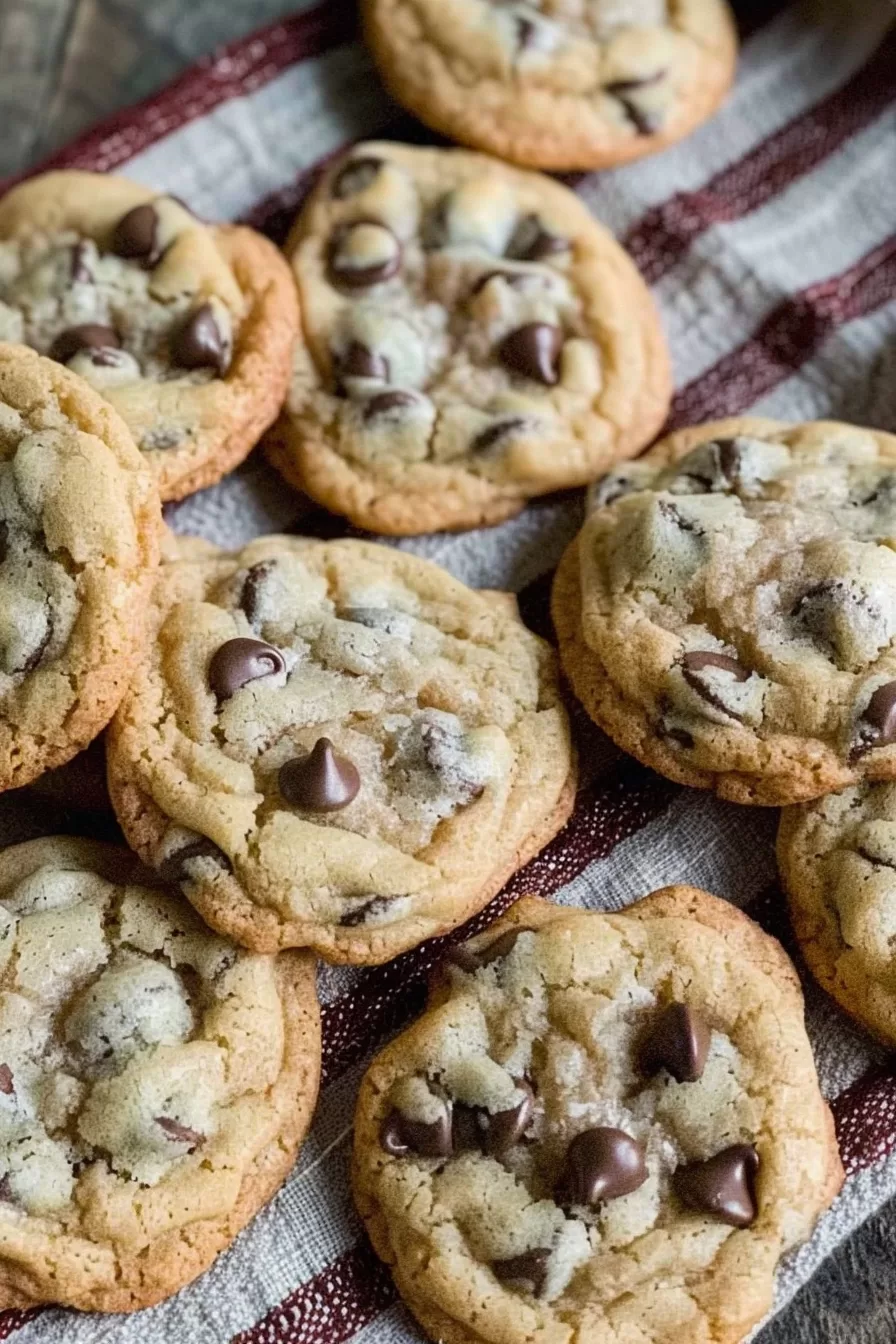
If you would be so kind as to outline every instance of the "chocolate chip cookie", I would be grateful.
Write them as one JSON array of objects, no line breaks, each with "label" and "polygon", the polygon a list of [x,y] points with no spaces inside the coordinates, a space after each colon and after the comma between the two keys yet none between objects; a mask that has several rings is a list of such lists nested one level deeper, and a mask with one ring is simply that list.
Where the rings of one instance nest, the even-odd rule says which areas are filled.
[{"label": "chocolate chip cookie", "polygon": [[779,805],[809,800],[861,780],[896,778],[896,509],[896,436],[832,422],[791,425],[757,418],[741,418],[685,430],[664,440],[641,461],[607,477],[592,491],[592,513],[558,569],[552,604],[565,668],[586,709],[620,746],[672,779],[738,802]]},{"label": "chocolate chip cookie", "polygon": [[362,7],[368,41],[389,91],[428,125],[460,142],[525,166],[564,171],[615,166],[657,151],[684,137],[713,113],[726,94],[734,74],[737,51],[735,29],[726,0],[493,0],[366,0]]},{"label": "chocolate chip cookie", "polygon": [[629,258],[575,196],[559,184],[464,151],[414,148],[384,142],[358,145],[327,172],[298,220],[286,248],[299,286],[304,326],[285,415],[270,439],[271,458],[292,483],[359,526],[390,535],[493,524],[516,514],[529,497],[590,481],[649,442],[664,420],[671,392],[668,359],[653,300]]},{"label": "chocolate chip cookie", "polygon": [[71,372],[23,347],[0,344],[0,790],[26,785],[47,769],[67,761],[99,734],[113,713],[126,687],[144,633],[146,601],[159,555],[160,509],[156,489],[123,421],[105,401]]},{"label": "chocolate chip cookie", "polygon": [[896,783],[865,783],[782,813],[778,842],[779,867],[788,897],[793,928],[810,970],[844,1010],[891,1047],[896,1043],[896,982],[894,978],[893,936],[896,929]]},{"label": "chocolate chip cookie", "polygon": [[130,1311],[164,1299],[204,1270],[278,1188],[290,1169],[313,1110],[319,1077],[320,1035],[313,958],[293,952],[276,958],[246,953],[208,930],[179,895],[164,887],[126,851],[82,840],[53,838],[18,845],[0,856],[0,1308],[55,1302],[87,1310]]},{"label": "chocolate chip cookie", "polygon": [[508,595],[472,592],[433,563],[372,543],[266,537],[233,554],[199,548],[161,571],[152,618],[154,636],[108,737],[110,794],[125,835],[143,859],[181,887],[210,925],[256,951],[307,945],[334,962],[379,962],[464,921],[561,827],[573,805],[574,771],[567,719],[559,699],[554,653],[523,626]]},{"label": "chocolate chip cookie", "polygon": [[356,1202],[378,1254],[389,1264],[404,1300],[433,1338],[451,1344],[586,1339],[606,1344],[740,1341],[771,1304],[775,1268],[783,1252],[806,1237],[843,1182],[831,1116],[819,1092],[797,977],[780,946],[732,906],[694,888],[672,886],[615,915],[564,909],[527,897],[487,933],[456,951],[422,1018],[376,1057],[361,1086],[355,1125],[353,1180]]},{"label": "chocolate chip cookie", "polygon": [[66,365],[92,384],[122,415],[153,472],[163,499],[178,499],[221,478],[246,456],[279,411],[285,394],[298,319],[294,288],[287,268],[274,246],[248,228],[203,224],[177,199],[113,176],[80,172],[53,172],[21,184],[0,200],[0,338],[24,343]]}]

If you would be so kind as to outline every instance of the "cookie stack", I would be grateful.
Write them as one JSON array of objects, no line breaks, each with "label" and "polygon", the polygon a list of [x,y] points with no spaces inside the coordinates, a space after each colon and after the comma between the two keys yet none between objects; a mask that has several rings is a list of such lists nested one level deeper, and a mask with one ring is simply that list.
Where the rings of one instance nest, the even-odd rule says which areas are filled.
[{"label": "cookie stack", "polygon": [[[723,2],[366,0],[369,41],[391,87],[423,119],[471,148],[359,144],[322,174],[281,253],[249,229],[203,223],[179,200],[112,177],[58,172],[16,187],[0,206],[0,788],[32,785],[104,734],[109,797],[129,849],[64,837],[31,841],[0,856],[0,1304],[128,1311],[162,1300],[205,1269],[287,1177],[314,1110],[322,1056],[315,962],[373,965],[459,929],[561,830],[573,807],[577,763],[559,673],[612,741],[671,779],[744,803],[786,805],[780,858],[807,962],[850,1012],[892,1042],[896,995],[890,971],[896,860],[896,438],[850,427],[739,420],[682,431],[631,463],[663,427],[672,391],[668,354],[651,296],[629,257],[566,187],[527,169],[616,165],[672,143],[712,112],[734,74],[734,30]],[[795,970],[779,945],[726,902],[683,884],[654,893],[619,915],[571,910],[528,896],[478,938],[442,945],[425,1014],[372,1062],[358,1097],[353,1189],[372,1241],[425,1330],[453,1344],[585,1340],[611,1344],[736,1344],[769,1308],[779,1258],[807,1236],[843,1181],[830,1114],[820,1094]],[[553,609],[561,656],[524,626],[511,595],[469,589],[431,562],[374,541],[265,536],[231,553],[166,530],[159,506],[221,479],[265,436],[265,452],[288,481],[360,528],[392,537],[500,523],[555,489],[590,486],[586,523],[557,571]]]}]

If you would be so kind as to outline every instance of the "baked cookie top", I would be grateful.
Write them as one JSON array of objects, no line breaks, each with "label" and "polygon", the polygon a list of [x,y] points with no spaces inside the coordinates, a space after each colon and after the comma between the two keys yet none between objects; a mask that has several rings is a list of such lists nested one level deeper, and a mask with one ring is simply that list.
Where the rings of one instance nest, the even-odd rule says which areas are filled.
[{"label": "baked cookie top", "polygon": [[0,1302],[4,1307],[52,1300],[87,1309],[130,1310],[164,1297],[201,1272],[285,1177],[314,1106],[319,1063],[319,1039],[313,961],[297,953],[278,959],[246,953],[208,930],[180,897],[165,889],[125,851],[78,839],[36,840],[0,853]]},{"label": "baked cookie top", "polygon": [[391,93],[432,127],[466,144],[527,166],[563,170],[590,169],[620,164],[667,147],[710,116],[726,93],[734,74],[737,46],[732,14],[724,0],[470,0],[364,0],[367,39]]},{"label": "baked cookie top", "polygon": [[306,945],[337,961],[381,961],[462,921],[484,905],[510,874],[560,828],[572,805],[573,768],[566,716],[560,704],[553,653],[522,625],[508,596],[472,592],[434,564],[383,546],[353,541],[325,542],[266,536],[233,555],[188,542],[184,560],[163,567],[154,597],[153,639],[109,736],[110,792],[125,834],[146,862],[177,879],[207,921],[251,948]]},{"label": "baked cookie top", "polygon": [[669,776],[743,802],[785,803],[810,799],[858,780],[896,777],[896,437],[830,421],[793,425],[745,417],[688,429],[665,440],[638,463],[610,475],[594,489],[593,510],[558,576],[554,605],[565,663],[583,701],[616,741]]},{"label": "baked cookie top", "polygon": [[388,533],[414,533],[496,522],[519,511],[527,497],[588,481],[647,443],[664,420],[670,393],[668,358],[653,301],[629,257],[570,191],[555,182],[464,151],[415,148],[384,142],[359,145],[329,170],[307,203],[287,244],[301,299],[305,341],[298,346],[286,423],[273,438],[273,461],[298,485],[360,526]]},{"label": "baked cookie top", "polygon": [[66,365],[94,386],[121,413],[155,475],[163,498],[177,498],[217,479],[244,457],[277,413],[285,393],[297,318],[295,297],[287,268],[274,247],[250,229],[203,224],[177,199],[114,176],[81,172],[53,172],[23,183],[0,200],[0,338],[24,343]]},{"label": "baked cookie top", "polygon": [[69,759],[105,726],[124,690],[142,633],[147,592],[158,557],[160,518],[157,492],[122,420],[100,397],[68,371],[22,347],[0,344],[0,789],[24,785],[47,768]]},{"label": "baked cookie top", "polygon": [[896,926],[896,784],[865,782],[807,805],[787,809],[782,813],[778,844],[779,867],[787,891],[794,930],[809,967],[820,982],[847,1012],[890,1046],[896,1041],[896,966],[893,953],[893,937]]},{"label": "baked cookie top", "polygon": [[633,1339],[738,1341],[771,1304],[773,1272],[782,1253],[807,1236],[843,1180],[830,1115],[820,1095],[795,973],[779,945],[728,903],[687,887],[666,888],[618,915],[565,910],[527,897],[482,937],[460,949],[424,1016],[376,1057],[362,1085],[356,1114],[353,1179],[357,1203],[378,1252],[391,1266],[401,1294],[432,1336],[456,1344],[597,1338],[606,1344]]}]

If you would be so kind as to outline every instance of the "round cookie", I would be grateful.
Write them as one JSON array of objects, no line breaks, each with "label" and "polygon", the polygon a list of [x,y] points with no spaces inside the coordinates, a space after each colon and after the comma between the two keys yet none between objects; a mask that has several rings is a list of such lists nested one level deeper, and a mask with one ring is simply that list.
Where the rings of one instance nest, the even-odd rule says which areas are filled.
[{"label": "round cookie", "polygon": [[246,953],[208,930],[180,897],[163,887],[127,851],[77,839],[53,838],[18,845],[0,856],[0,1307],[27,1307],[43,1301],[108,1312],[131,1311],[162,1300],[200,1274],[274,1193],[290,1170],[312,1114],[319,1080],[320,1031],[313,958],[292,952],[276,958]]},{"label": "round cookie", "polygon": [[373,543],[265,537],[232,554],[189,545],[182,561],[162,567],[151,622],[155,633],[107,738],[111,797],[125,835],[146,863],[174,878],[210,925],[256,951],[308,945],[331,961],[377,963],[467,920],[561,828],[573,805],[574,767],[567,718],[560,702],[554,653],[522,625],[509,595],[473,592],[432,563]]},{"label": "round cookie", "polygon": [[713,113],[726,95],[736,69],[737,39],[731,12],[724,0],[527,0],[499,3],[495,0],[366,0],[362,6],[367,39],[389,91],[426,124],[460,142],[525,166],[562,171],[611,167],[654,153],[683,138]]},{"label": "round cookie", "polygon": [[778,837],[778,865],[788,898],[792,925],[806,962],[818,981],[843,1009],[891,1048],[896,1041],[896,963],[892,947],[896,916],[896,784],[866,782],[806,805],[783,810]]},{"label": "round cookie", "polygon": [[286,247],[298,283],[304,327],[285,413],[269,441],[270,458],[291,483],[361,527],[387,534],[410,534],[496,523],[519,512],[529,497],[588,482],[650,441],[664,421],[671,390],[668,356],[653,299],[629,257],[572,193],[557,183],[469,152],[379,143],[359,145],[327,171],[300,216]]},{"label": "round cookie", "polygon": [[796,974],[780,947],[734,907],[693,888],[673,887],[654,894],[619,915],[567,910],[526,897],[487,933],[455,951],[422,1017],[375,1058],[361,1086],[355,1124],[353,1183],[356,1202],[376,1250],[390,1266],[401,1295],[432,1338],[451,1344],[521,1344],[532,1340],[736,1344],[771,1306],[775,1268],[782,1254],[806,1237],[843,1182],[832,1119],[820,1094]]},{"label": "round cookie", "polygon": [[104,728],[124,692],[143,637],[146,603],[158,557],[160,522],[159,500],[150,476],[122,420],[104,400],[71,372],[23,347],[0,344],[0,790],[26,785],[47,769],[69,760]]},{"label": "round cookie", "polygon": [[29,345],[74,369],[118,409],[154,474],[163,499],[178,499],[216,481],[242,461],[278,413],[286,392],[298,318],[294,286],[281,256],[272,244],[249,228],[202,223],[177,199],[112,175],[70,171],[48,173],[17,186],[0,201],[0,338]]},{"label": "round cookie", "polygon": [[864,778],[896,778],[896,563],[891,544],[896,528],[896,436],[828,421],[793,425],[757,418],[739,418],[683,430],[660,443],[643,460],[606,477],[592,492],[592,513],[558,568],[552,606],[565,670],[585,708],[618,745],[667,777],[741,803],[779,805],[810,800]]}]

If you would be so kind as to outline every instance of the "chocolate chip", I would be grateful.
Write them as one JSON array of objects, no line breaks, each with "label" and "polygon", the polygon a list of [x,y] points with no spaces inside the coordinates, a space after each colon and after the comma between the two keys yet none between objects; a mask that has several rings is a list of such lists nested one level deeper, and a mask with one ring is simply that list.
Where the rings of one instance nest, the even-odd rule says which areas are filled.
[{"label": "chocolate chip", "polygon": [[325,812],[340,810],[352,802],[359,792],[361,781],[357,769],[349,759],[338,755],[330,739],[320,738],[308,755],[287,761],[281,768],[278,775],[280,791],[288,803],[303,810]]},{"label": "chocolate chip", "polygon": [[471,974],[481,969],[483,964],[478,954],[465,944],[459,944],[448,949],[445,959],[448,963],[467,973]]},{"label": "chocolate chip", "polygon": [[531,931],[524,926],[507,929],[490,944],[478,951],[474,951],[468,944],[458,944],[449,949],[445,960],[468,973],[474,973],[483,967],[508,956],[513,949],[519,936],[524,932]]},{"label": "chocolate chip", "polygon": [[592,489],[589,497],[592,510],[605,507],[626,495],[638,489],[638,484],[617,473],[607,473]]},{"label": "chocolate chip", "polygon": [[210,662],[208,672],[209,685],[219,700],[225,700],[251,681],[283,672],[286,666],[283,657],[277,648],[264,642],[249,638],[236,638],[226,642],[217,649]]},{"label": "chocolate chip", "polygon": [[710,1044],[710,1030],[704,1019],[686,1004],[674,1001],[659,1013],[641,1047],[640,1064],[645,1073],[652,1076],[664,1067],[678,1083],[696,1081],[702,1076]]},{"label": "chocolate chip", "polygon": [[346,199],[368,188],[377,177],[384,163],[381,158],[370,156],[364,156],[350,160],[339,172],[334,179],[331,188],[332,196],[337,199]]},{"label": "chocolate chip", "polygon": [[508,1286],[538,1296],[543,1292],[547,1278],[547,1270],[551,1252],[546,1248],[537,1248],[517,1256],[491,1262],[491,1269],[497,1279]]},{"label": "chocolate chip", "polygon": [[8,1064],[4,1063],[0,1065],[0,1093],[7,1095],[14,1095],[15,1091],[12,1070]]},{"label": "chocolate chip", "polygon": [[503,339],[498,350],[500,361],[511,371],[549,386],[556,385],[559,377],[559,358],[563,345],[563,334],[560,328],[547,323],[533,322],[518,328]]},{"label": "chocolate chip", "polygon": [[40,664],[53,636],[53,625],[52,614],[48,612],[44,633],[36,646],[28,656],[20,667],[12,670],[17,673],[26,675],[34,671]]},{"label": "chocolate chip", "polygon": [[388,381],[390,370],[389,361],[383,356],[377,355],[361,342],[354,341],[350,344],[338,363],[338,372],[341,379],[352,377]]},{"label": "chocolate chip", "polygon": [[869,750],[887,746],[896,741],[896,681],[883,684],[874,691],[862,715],[860,723],[860,741],[856,748],[855,754],[859,755]]},{"label": "chocolate chip", "polygon": [[403,1156],[410,1152],[423,1157],[442,1158],[451,1156],[453,1149],[451,1108],[447,1104],[438,1120],[428,1123],[411,1120],[396,1109],[389,1112],[380,1129],[380,1143],[384,1151],[394,1156]]},{"label": "chocolate chip", "polygon": [[482,1150],[483,1132],[480,1122],[483,1115],[487,1113],[480,1108],[469,1106],[463,1103],[454,1102],[452,1112],[452,1136],[453,1152],[457,1153],[472,1150]]},{"label": "chocolate chip", "polygon": [[725,1223],[738,1228],[748,1227],[755,1221],[757,1210],[755,1191],[755,1177],[759,1167],[759,1157],[754,1147],[747,1144],[734,1144],[705,1161],[691,1163],[676,1170],[673,1179],[674,1188],[680,1199],[688,1208],[711,1215]]},{"label": "chocolate chip", "polygon": [[362,905],[342,916],[338,923],[343,927],[354,927],[365,924],[372,917],[385,911],[392,904],[388,897],[375,897],[368,900]]},{"label": "chocolate chip", "polygon": [[528,424],[525,418],[517,416],[498,421],[482,430],[475,436],[470,445],[470,452],[476,454],[485,453],[503,440],[527,428]]},{"label": "chocolate chip", "polygon": [[569,1145],[555,1189],[555,1199],[563,1206],[591,1206],[629,1194],[640,1187],[648,1177],[644,1145],[619,1128],[599,1127],[579,1133]]},{"label": "chocolate chip", "polygon": [[161,256],[159,237],[159,217],[153,205],[147,203],[135,207],[124,215],[115,226],[110,246],[112,252],[122,258],[138,260],[147,268],[154,266]]},{"label": "chocolate chip", "polygon": [[571,246],[570,240],[547,229],[536,214],[530,214],[522,219],[516,229],[507,250],[507,255],[513,259],[532,262],[537,262],[568,252]]},{"label": "chocolate chip", "polygon": [[171,346],[172,358],[177,366],[188,369],[214,368],[221,376],[226,372],[230,362],[229,343],[220,328],[212,304],[205,303],[188,316],[172,339]]},{"label": "chocolate chip", "polygon": [[87,245],[84,241],[80,241],[72,247],[71,256],[71,278],[73,282],[82,283],[92,283],[94,279],[93,272],[88,263],[90,253]]},{"label": "chocolate chip", "polygon": [[66,363],[81,350],[119,349],[121,342],[113,327],[97,323],[86,323],[65,329],[56,337],[49,351],[50,358],[61,363]]},{"label": "chocolate chip", "polygon": [[[337,229],[331,241],[328,256],[328,275],[332,283],[338,287],[349,289],[367,288],[383,283],[396,275],[401,268],[403,251],[398,239],[386,225],[374,220],[359,220]],[[358,265],[352,255],[344,250],[352,235],[364,230],[375,230],[384,236],[380,241],[386,245],[386,255],[380,260]]]},{"label": "chocolate chip", "polygon": [[173,1142],[187,1144],[190,1154],[205,1143],[205,1135],[167,1116],[157,1116],[156,1122],[169,1140]]},{"label": "chocolate chip", "polygon": [[192,880],[189,869],[191,864],[198,860],[210,860],[227,872],[232,872],[232,865],[226,854],[207,837],[197,837],[163,859],[158,869],[160,876],[166,881],[176,883],[186,882]]},{"label": "chocolate chip", "polygon": [[728,490],[738,482],[742,460],[741,449],[736,439],[720,439],[699,444],[681,459],[677,465],[678,475],[691,482],[705,492],[721,489]]},{"label": "chocolate chip", "polygon": [[664,724],[660,724],[658,728],[659,735],[665,740],[671,742],[682,749],[691,750],[695,745],[695,740],[692,734],[683,729]]},{"label": "chocolate chip", "polygon": [[702,674],[708,668],[717,669],[731,675],[736,682],[743,683],[749,679],[751,673],[738,660],[730,656],[710,651],[694,651],[683,654],[680,665],[684,679],[690,687],[708,703],[733,717],[738,717],[734,710],[714,692]]},{"label": "chocolate chip", "polygon": [[853,624],[857,613],[863,612],[866,617],[883,625],[882,614],[879,609],[859,587],[847,580],[837,578],[824,580],[812,586],[797,600],[790,612],[791,617],[819,643],[825,647],[826,655],[839,665],[848,666],[852,660]]},{"label": "chocolate chip", "polygon": [[15,1197],[13,1192],[9,1173],[5,1173],[0,1180],[0,1201],[7,1203],[16,1203]]},{"label": "chocolate chip", "polygon": [[650,76],[626,80],[619,80],[605,86],[605,91],[619,101],[629,120],[640,135],[654,135],[661,128],[662,120],[658,111],[643,109],[632,99],[631,95],[656,84],[665,78],[666,71],[662,70]]},{"label": "chocolate chip", "polygon": [[419,403],[420,398],[412,393],[399,390],[396,390],[380,394],[372,398],[365,404],[362,417],[365,423],[382,418],[398,418],[396,414]]},{"label": "chocolate chip", "polygon": [[537,35],[537,25],[531,20],[525,17],[517,17],[516,23],[517,29],[517,46],[520,51],[524,51],[533,46]]},{"label": "chocolate chip", "polygon": [[239,606],[253,626],[259,614],[259,606],[263,584],[275,568],[276,562],[272,560],[267,560],[258,563],[250,568],[245,578],[239,601]]},{"label": "chocolate chip", "polygon": [[516,1084],[523,1094],[519,1102],[514,1106],[505,1110],[487,1115],[484,1131],[484,1149],[487,1155],[497,1158],[501,1158],[520,1141],[530,1121],[534,1106],[534,1096],[531,1086],[523,1079]]}]

